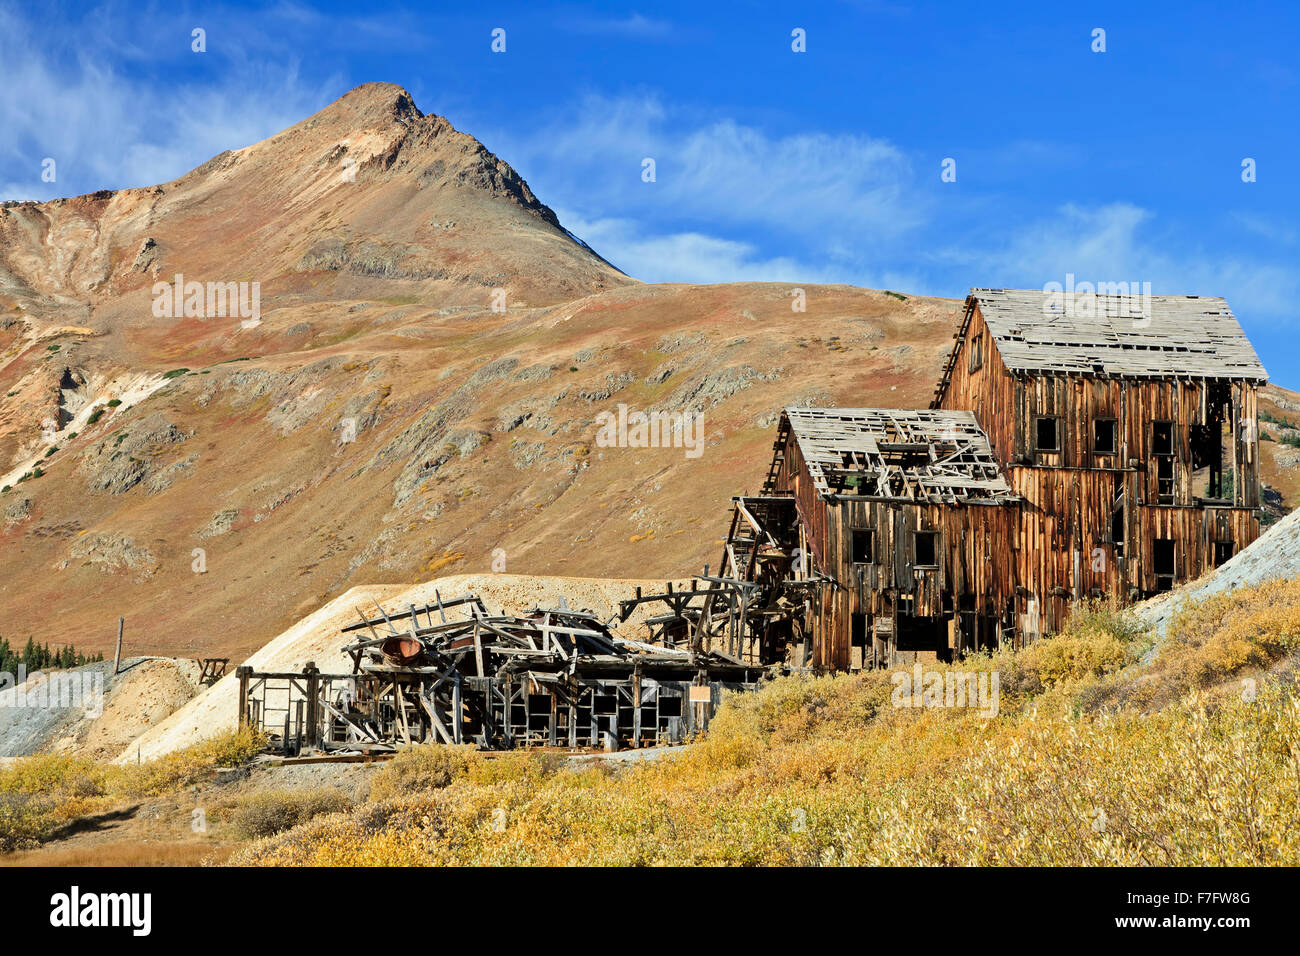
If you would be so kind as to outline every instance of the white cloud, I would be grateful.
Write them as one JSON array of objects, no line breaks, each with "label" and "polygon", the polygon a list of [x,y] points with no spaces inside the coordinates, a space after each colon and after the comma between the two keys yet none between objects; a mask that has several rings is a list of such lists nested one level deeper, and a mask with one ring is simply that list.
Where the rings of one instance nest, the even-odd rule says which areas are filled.
[{"label": "white cloud", "polygon": [[1223,296],[1238,315],[1291,316],[1292,304],[1300,293],[1300,278],[1292,269],[1267,259],[1202,247],[1196,243],[1214,239],[1214,234],[1193,234],[1166,224],[1152,211],[1132,204],[1119,202],[1093,207],[1065,203],[1050,217],[1032,220],[999,236],[985,233],[981,242],[970,236],[940,256],[963,269],[979,285],[1036,288],[1051,280],[1064,283],[1067,273],[1073,273],[1077,281],[1150,282],[1154,293]]},{"label": "white cloud", "polygon": [[766,256],[756,244],[693,231],[677,232],[652,232],[635,220],[619,218],[587,220],[563,210],[556,210],[563,223],[617,267],[645,282],[669,282],[708,283],[761,281],[827,284],[849,284],[872,288],[916,289],[921,281],[917,274],[888,271],[870,274],[851,267],[803,260],[789,256]]},{"label": "white cloud", "polygon": [[[656,96],[611,97],[588,96],[576,108],[521,142],[509,133],[501,134],[512,162],[520,166],[541,196],[554,195],[586,217],[634,215],[661,228],[707,225],[711,228],[758,226],[787,235],[810,236],[834,234],[870,245],[884,244],[923,223],[928,203],[910,186],[913,178],[910,160],[888,141],[864,136],[834,135],[795,128],[777,137],[729,118],[690,123],[692,118],[666,108]],[[654,159],[656,182],[642,180],[643,159]]]},{"label": "white cloud", "polygon": [[[5,82],[0,85],[0,111],[7,123],[0,155],[7,177],[0,189],[0,199],[45,199],[109,188],[150,185],[171,180],[225,150],[251,144],[298,121],[322,106],[323,91],[303,85],[293,61],[268,64],[244,62],[220,81],[175,85],[120,74],[107,64],[118,59],[93,46],[71,52],[38,43],[31,24],[0,8],[0,62],[5,64]],[[56,160],[57,182],[42,182],[42,160],[48,157]],[[105,36],[112,36],[120,24],[103,21]],[[188,39],[188,28],[177,35]]]},{"label": "white cloud", "polygon": [[672,34],[674,27],[670,22],[647,17],[635,12],[625,17],[602,18],[588,17],[577,18],[568,22],[569,28],[577,32],[639,38],[661,38]]}]

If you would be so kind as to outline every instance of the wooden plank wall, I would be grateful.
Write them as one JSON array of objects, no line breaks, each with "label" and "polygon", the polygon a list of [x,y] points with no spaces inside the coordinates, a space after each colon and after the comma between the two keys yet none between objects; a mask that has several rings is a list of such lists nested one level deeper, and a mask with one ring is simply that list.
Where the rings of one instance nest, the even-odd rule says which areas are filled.
[{"label": "wooden plank wall", "polygon": [[796,510],[804,530],[810,566],[824,573],[830,573],[825,567],[827,514],[824,504],[819,497],[793,433],[787,428],[787,437],[780,453],[782,457],[774,481],[774,494],[795,497]]},{"label": "wooden plank wall", "polygon": [[[975,612],[996,617],[1014,595],[1015,561],[1009,543],[1015,536],[1017,512],[1016,506],[974,505],[953,506],[844,498],[823,503],[826,522],[825,557],[820,568],[841,586],[826,590],[813,627],[813,666],[845,670],[851,663],[852,614],[865,614],[868,635],[882,619],[893,633],[896,614],[936,618],[948,617],[967,597]],[[938,532],[936,568],[917,567],[915,563],[914,532]],[[852,530],[866,527],[873,531],[872,563],[854,564],[852,550]]]},{"label": "wooden plank wall", "polygon": [[[1005,463],[1017,454],[1014,444],[1016,408],[1014,403],[1015,395],[1012,378],[999,353],[979,309],[975,307],[963,340],[954,345],[960,350],[955,362],[951,380],[938,406],[943,409],[973,411],[977,421],[988,437],[997,461]],[[976,370],[970,370],[970,355],[973,342],[978,342],[982,362]]]},{"label": "wooden plank wall", "polygon": [[[1065,621],[1070,601],[1097,592],[1123,599],[1150,594],[1158,589],[1153,564],[1153,543],[1158,537],[1175,539],[1178,581],[1191,580],[1213,567],[1215,541],[1231,541],[1235,553],[1253,542],[1259,533],[1256,509],[1259,505],[1257,385],[1248,381],[1210,383],[1204,380],[1091,378],[1079,376],[1013,374],[1002,361],[977,305],[966,328],[950,383],[938,403],[940,408],[973,410],[1007,473],[1014,491],[1025,499],[1016,542],[1020,614],[1037,598],[1042,631],[1057,630]],[[1209,396],[1217,389],[1230,398],[1224,424],[1229,428],[1224,468],[1233,472],[1231,507],[1200,505],[1192,465],[1193,427],[1212,421]],[[1172,421],[1175,447],[1173,505],[1158,505],[1158,474],[1153,445],[1153,421]],[[1116,453],[1100,453],[1094,447],[1094,422],[1103,417],[1117,420]],[[1111,512],[1121,489],[1124,493],[1124,562],[1116,561],[1111,529]],[[1044,415],[1058,418],[1058,452],[1036,448],[1036,419]],[[977,339],[983,360],[973,372],[968,356]]]},{"label": "wooden plank wall", "polygon": [[[1144,472],[1143,498],[1155,499],[1157,479],[1153,460],[1152,421],[1173,421],[1178,462],[1175,472],[1176,504],[1193,506],[1191,459],[1192,426],[1207,424],[1209,382],[1202,380],[1092,378],[1058,375],[1014,375],[1003,363],[977,306],[961,343],[951,382],[938,403],[940,408],[973,411],[1002,464],[1074,468],[1138,468]],[[1222,382],[1230,397],[1231,451],[1224,464],[1236,470],[1233,504],[1239,507],[1259,507],[1257,387],[1253,382]],[[1094,452],[1093,422],[1108,417],[1118,421],[1118,452],[1112,455]],[[1035,438],[1038,416],[1057,416],[1059,452],[1038,451]],[[975,372],[969,370],[969,354],[976,339],[982,352],[982,364]]]}]

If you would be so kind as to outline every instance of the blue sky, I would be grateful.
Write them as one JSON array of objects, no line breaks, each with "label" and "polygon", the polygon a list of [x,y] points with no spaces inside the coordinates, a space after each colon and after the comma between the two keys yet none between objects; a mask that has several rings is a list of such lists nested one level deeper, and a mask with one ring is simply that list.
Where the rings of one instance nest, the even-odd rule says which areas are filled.
[{"label": "blue sky", "polygon": [[[959,298],[971,285],[1039,288],[1051,281],[1150,281],[1155,292],[1223,295],[1233,307],[1277,383],[1300,388],[1300,166],[1300,4],[1083,4],[1060,12],[1040,3],[614,4],[111,4],[92,6],[0,2],[0,198],[45,198],[169,180],[222,151],[259,140],[321,108],[358,83],[383,79],[408,88],[423,111],[440,113],[514,165],[567,226],[622,269],[643,280],[838,282]],[[193,28],[206,29],[207,53],[191,52]],[[491,31],[506,30],[506,52],[491,52]],[[57,182],[40,180],[45,157],[56,160]],[[943,160],[956,160],[956,182],[941,181]],[[790,49],[795,28],[806,31],[806,53]],[[1242,182],[1242,161],[1255,160],[1256,182]],[[641,179],[646,157],[656,160],[656,182]],[[1105,52],[1092,51],[1097,28],[1105,30]]]}]

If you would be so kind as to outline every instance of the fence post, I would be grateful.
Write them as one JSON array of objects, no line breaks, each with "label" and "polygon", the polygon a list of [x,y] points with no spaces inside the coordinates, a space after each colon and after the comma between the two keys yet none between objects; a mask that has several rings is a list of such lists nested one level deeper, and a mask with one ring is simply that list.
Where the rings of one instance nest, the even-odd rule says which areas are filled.
[{"label": "fence post", "polygon": [[113,675],[117,675],[120,671],[120,662],[121,658],[123,641],[124,618],[119,616],[119,625],[116,646]]}]

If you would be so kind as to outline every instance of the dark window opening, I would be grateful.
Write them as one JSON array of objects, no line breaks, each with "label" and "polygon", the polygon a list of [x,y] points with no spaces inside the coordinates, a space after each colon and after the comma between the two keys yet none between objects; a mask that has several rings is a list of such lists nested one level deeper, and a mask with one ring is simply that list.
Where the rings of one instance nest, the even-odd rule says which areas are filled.
[{"label": "dark window opening", "polygon": [[681,717],[683,713],[682,704],[683,698],[679,695],[673,695],[671,696],[660,693],[657,700],[658,708],[658,713],[660,717]]},{"label": "dark window opening", "polygon": [[1036,424],[1036,447],[1037,451],[1052,452],[1059,451],[1058,436],[1058,420],[1053,417],[1038,417]]},{"label": "dark window opening", "polygon": [[947,651],[948,641],[948,628],[946,619],[937,617],[933,618],[925,617],[920,618],[900,615],[897,622],[896,649],[901,652],[918,651],[931,651],[941,655]]},{"label": "dark window opening", "polygon": [[851,561],[856,564],[874,564],[874,536],[873,529],[859,529],[852,529],[851,536]]},{"label": "dark window opening", "polygon": [[594,716],[611,716],[617,714],[618,708],[616,695],[611,694],[597,694],[593,696],[592,712]]},{"label": "dark window opening", "polygon": [[529,730],[538,731],[549,729],[552,714],[551,707],[552,699],[550,695],[538,695],[534,694],[528,696],[528,716],[527,725]]},{"label": "dark window opening", "polygon": [[1172,590],[1176,581],[1176,567],[1175,544],[1174,539],[1155,539],[1153,543],[1153,570],[1155,575],[1157,591],[1165,591]]},{"label": "dark window opening", "polygon": [[1175,452],[1173,423],[1168,421],[1157,421],[1152,423],[1152,454],[1156,456],[1173,456]]},{"label": "dark window opening", "polygon": [[976,337],[970,341],[969,370],[972,373],[982,367],[982,338]]},{"label": "dark window opening", "polygon": [[1231,559],[1234,553],[1234,546],[1232,542],[1214,542],[1214,567],[1219,567]]},{"label": "dark window opening", "polygon": [[1093,449],[1095,454],[1114,454],[1118,451],[1117,440],[1117,422],[1113,419],[1101,419],[1094,422],[1094,442]]},{"label": "dark window opening", "polygon": [[1207,425],[1192,425],[1190,437],[1191,466],[1196,486],[1206,498],[1222,500],[1231,496],[1230,483],[1226,480],[1223,443],[1224,437],[1224,424],[1216,414]]},{"label": "dark window opening", "polygon": [[938,532],[919,531],[914,534],[914,567],[937,567],[938,541]]},{"label": "dark window opening", "polygon": [[851,643],[853,647],[865,647],[867,642],[866,615],[861,613],[853,613],[851,616]]},{"label": "dark window opening", "polygon": [[1125,536],[1124,533],[1124,514],[1122,510],[1117,510],[1112,514],[1111,523],[1111,539],[1114,549],[1114,554],[1117,559],[1124,557]]}]

